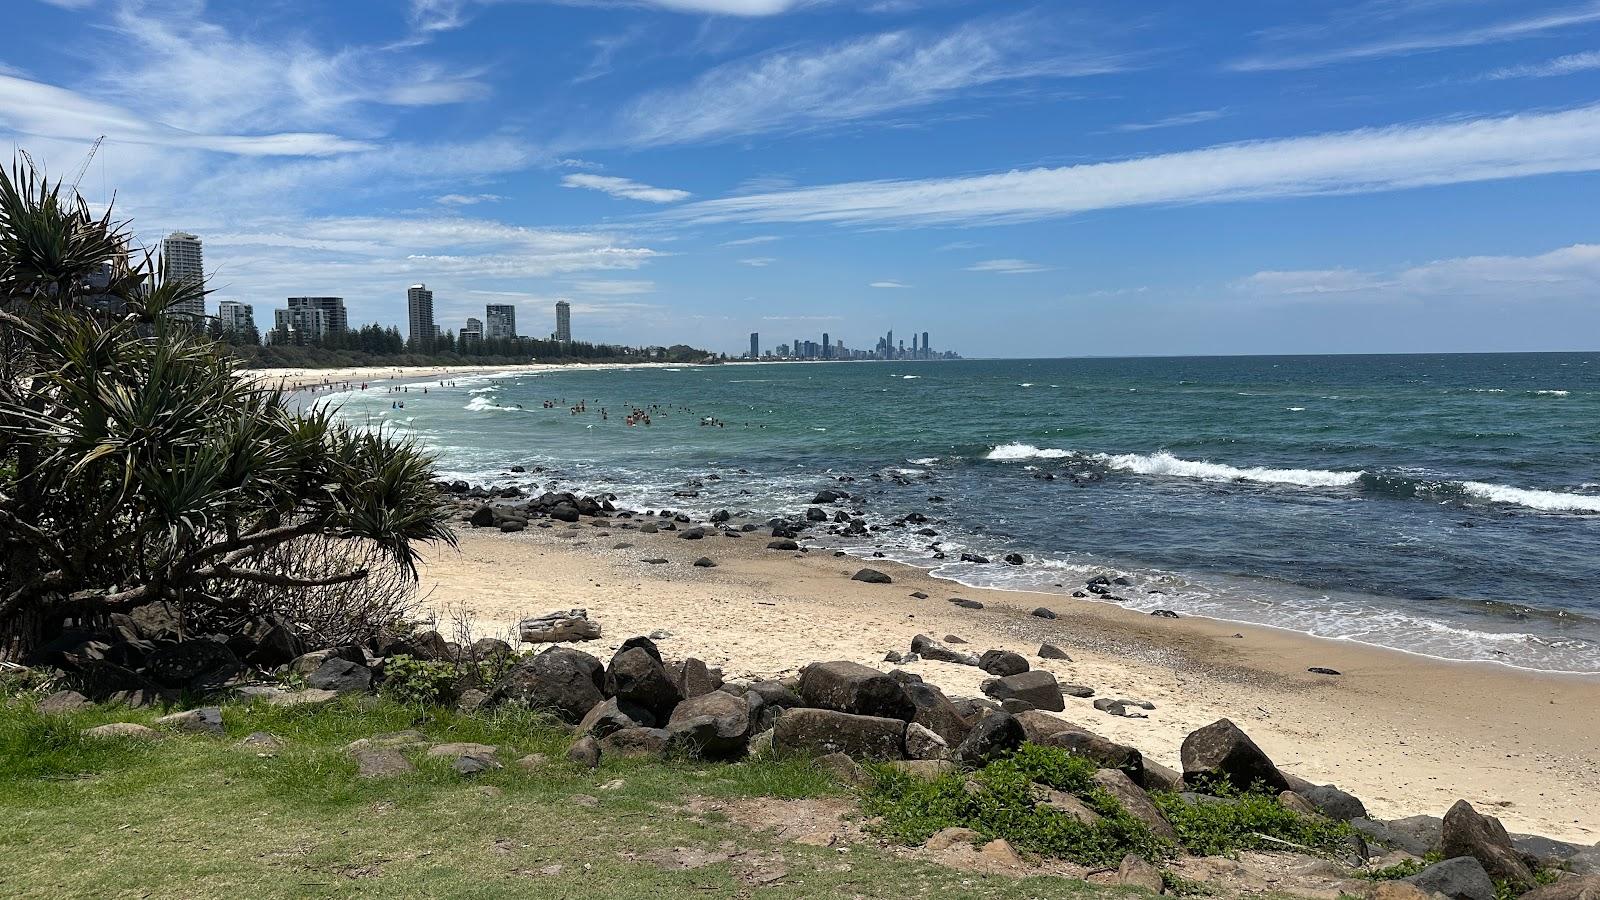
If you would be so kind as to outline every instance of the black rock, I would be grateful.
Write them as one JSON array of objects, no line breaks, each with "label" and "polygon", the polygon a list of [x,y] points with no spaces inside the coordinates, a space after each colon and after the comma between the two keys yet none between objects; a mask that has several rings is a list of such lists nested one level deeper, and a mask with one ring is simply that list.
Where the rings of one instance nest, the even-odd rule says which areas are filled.
[{"label": "black rock", "polygon": [[1463,856],[1436,863],[1403,880],[1427,893],[1439,893],[1452,900],[1492,900],[1496,895],[1495,886],[1481,863],[1472,857]]},{"label": "black rock", "polygon": [[649,648],[642,646],[624,647],[612,659],[606,670],[604,683],[606,692],[621,701],[628,702],[648,710],[658,721],[666,719],[682,698],[680,690],[667,673],[657,653],[652,656],[653,644]]},{"label": "black rock", "polygon": [[1180,618],[1179,614],[1173,611],[1164,609],[1159,609],[1152,612],[1150,615],[1154,617],[1172,619],[1176,619]]},{"label": "black rock", "polygon": [[1026,733],[1021,723],[1010,713],[999,710],[977,721],[965,739],[951,751],[951,759],[959,765],[971,768],[979,768],[991,761],[1010,756],[1026,741]]},{"label": "black rock", "polygon": [[1025,657],[1010,651],[996,649],[987,651],[980,657],[979,668],[988,673],[1001,677],[1015,675],[1028,671],[1030,667]]},{"label": "black rock", "polygon": [[717,563],[707,557],[700,557],[694,561],[693,566],[703,568],[713,568],[717,566]]},{"label": "black rock", "polygon": [[780,539],[771,541],[767,545],[767,549],[771,550],[786,551],[797,551],[800,547],[793,539]]},{"label": "black rock", "polygon": [[552,647],[537,655],[520,660],[491,690],[485,704],[490,706],[510,702],[552,711],[569,723],[576,723],[605,698],[602,692],[604,670],[600,660],[588,654],[567,647]]},{"label": "black rock", "polygon": [[1028,702],[1038,709],[1057,712],[1065,710],[1065,706],[1057,679],[1051,674],[1042,670],[1032,670],[987,681],[982,685],[983,692],[989,696],[1001,701],[1014,698]]},{"label": "black rock", "polygon": [[364,693],[371,689],[372,673],[366,666],[353,663],[346,659],[331,656],[307,679],[307,687],[323,690],[330,690],[340,693]]},{"label": "black rock", "polygon": [[1004,562],[1011,565],[1018,566],[1025,564],[1025,559],[1020,553],[1009,553],[1004,556]]},{"label": "black rock", "polygon": [[847,660],[810,664],[802,671],[799,694],[809,706],[859,715],[911,721],[917,708],[898,681],[883,673]]},{"label": "black rock", "polygon": [[887,584],[892,583],[892,578],[886,574],[876,570],[868,568],[864,568],[856,572],[850,580],[873,584]]},{"label": "black rock", "polygon": [[1065,651],[1053,644],[1045,643],[1040,646],[1037,655],[1040,659],[1046,659],[1071,661],[1071,658]]},{"label": "black rock", "polygon": [[1052,620],[1057,618],[1057,614],[1048,608],[1040,607],[1033,610],[1031,615],[1043,619]]},{"label": "black rock", "polygon": [[1343,675],[1340,671],[1326,667],[1314,666],[1307,669],[1309,673],[1333,676]]},{"label": "black rock", "polygon": [[1274,794],[1291,789],[1288,781],[1267,756],[1237,725],[1225,718],[1192,732],[1184,741],[1181,748],[1181,761],[1186,783],[1192,786],[1202,785],[1209,781],[1226,782],[1239,791],[1249,791],[1256,782],[1261,782]]},{"label": "black rock", "polygon": [[795,753],[813,756],[842,753],[854,758],[881,759],[904,759],[904,737],[906,722],[900,719],[855,715],[828,709],[791,709],[777,719],[773,736],[773,749],[780,753]]},{"label": "black rock", "polygon": [[960,557],[961,562],[966,562],[980,564],[987,564],[991,561],[988,558],[978,554],[964,553]]}]

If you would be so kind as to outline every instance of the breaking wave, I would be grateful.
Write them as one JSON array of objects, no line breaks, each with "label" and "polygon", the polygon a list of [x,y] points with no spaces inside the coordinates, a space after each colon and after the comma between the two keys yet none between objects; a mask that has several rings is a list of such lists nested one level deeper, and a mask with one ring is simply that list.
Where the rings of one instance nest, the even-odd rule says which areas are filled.
[{"label": "breaking wave", "polygon": [[1310,469],[1279,469],[1264,467],[1241,468],[1217,463],[1181,459],[1163,451],[1149,455],[1128,454],[1112,456],[1096,456],[1110,468],[1147,475],[1182,477],[1211,481],[1248,481],[1271,484],[1287,484],[1311,487],[1333,487],[1353,485],[1362,477],[1362,471],[1345,472]]},{"label": "breaking wave", "polygon": [[1600,496],[1576,494],[1552,491],[1524,489],[1488,483],[1468,481],[1462,484],[1463,491],[1468,495],[1494,502],[1512,504],[1546,511],[1600,513]]},{"label": "breaking wave", "polygon": [[1057,459],[1064,458],[1074,455],[1071,451],[1052,448],[1040,448],[1030,444],[1022,443],[1011,443],[994,447],[985,458],[990,460],[1001,461],[1012,461],[1032,459]]}]

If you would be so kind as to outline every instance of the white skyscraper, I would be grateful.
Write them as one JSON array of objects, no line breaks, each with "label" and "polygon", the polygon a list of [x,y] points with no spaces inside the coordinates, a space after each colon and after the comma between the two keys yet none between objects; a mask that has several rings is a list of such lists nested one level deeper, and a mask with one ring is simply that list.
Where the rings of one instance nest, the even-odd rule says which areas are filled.
[{"label": "white skyscraper", "polygon": [[560,300],[555,303],[556,321],[556,329],[554,335],[554,339],[559,342],[568,342],[572,341],[571,332],[571,304],[564,300]]},{"label": "white skyscraper", "polygon": [[[201,240],[195,235],[183,232],[173,232],[162,241],[162,250],[165,266],[165,278],[169,283],[180,279],[197,285],[203,289],[205,278]],[[171,307],[169,313],[188,317],[197,322],[205,318],[205,303],[202,296]]]},{"label": "white skyscraper", "polygon": [[517,335],[515,320],[515,305],[488,304],[486,308],[486,328],[485,337],[492,340],[509,339],[515,339]]},{"label": "white skyscraper", "polygon": [[407,291],[409,335],[411,342],[420,349],[427,349],[431,348],[439,333],[434,320],[433,303],[433,292],[427,289],[426,284],[414,284]]},{"label": "white skyscraper", "polygon": [[226,299],[218,304],[218,318],[221,329],[224,333],[231,332],[242,335],[250,331],[255,325],[252,305]]}]

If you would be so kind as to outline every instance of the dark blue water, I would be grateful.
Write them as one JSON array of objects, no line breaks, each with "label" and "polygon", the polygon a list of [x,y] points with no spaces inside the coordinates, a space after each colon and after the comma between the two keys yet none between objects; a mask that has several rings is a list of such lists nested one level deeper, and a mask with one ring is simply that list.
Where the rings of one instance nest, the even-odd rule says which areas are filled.
[{"label": "dark blue water", "polygon": [[[1069,592],[1102,567],[1130,573],[1138,584],[1122,592],[1124,604],[1268,624],[1455,659],[1489,660],[1544,670],[1600,671],[1600,354],[1198,358],[741,365],[573,372],[466,380],[421,397],[414,386],[402,411],[383,393],[341,397],[348,416],[405,428],[439,453],[441,468],[453,476],[508,485],[510,465],[545,465],[554,471],[523,476],[523,483],[613,490],[636,506],[794,514],[820,486],[844,487],[860,497],[870,520],[883,522],[916,510],[935,518],[936,539],[902,528],[831,544],[867,554],[875,549],[965,583]],[[1028,556],[1024,567],[951,563],[963,551]],[[649,426],[625,424],[627,407],[660,404]],[[567,407],[582,397],[589,411],[574,415]]]}]

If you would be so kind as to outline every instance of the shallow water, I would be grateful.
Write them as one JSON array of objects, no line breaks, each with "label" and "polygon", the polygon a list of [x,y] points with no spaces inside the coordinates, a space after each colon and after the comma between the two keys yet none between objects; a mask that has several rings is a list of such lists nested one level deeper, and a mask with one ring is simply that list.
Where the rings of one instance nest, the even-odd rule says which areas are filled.
[{"label": "shallow water", "polygon": [[[1494,661],[1538,669],[1600,673],[1600,669],[1600,354],[1198,358],[739,365],[463,378],[450,387],[412,385],[400,410],[383,388],[333,397],[355,422],[394,426],[436,450],[445,476],[492,483],[612,490],[636,507],[795,514],[820,487],[842,487],[864,499],[869,522],[920,511],[935,519],[936,538],[893,527],[845,548],[934,567],[939,575],[975,585],[1070,591],[1105,566],[1135,575],[1136,586],[1118,590],[1125,605],[1267,624],[1453,659]],[[960,564],[930,559],[934,540],[949,554],[1022,552],[1026,566]],[[650,426],[624,424],[627,408],[660,403]],[[552,470],[511,477],[512,464]],[[581,397],[589,411],[568,411]]]}]

